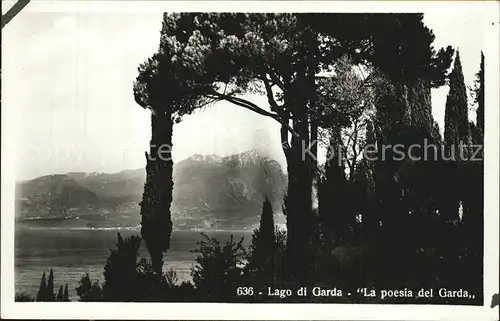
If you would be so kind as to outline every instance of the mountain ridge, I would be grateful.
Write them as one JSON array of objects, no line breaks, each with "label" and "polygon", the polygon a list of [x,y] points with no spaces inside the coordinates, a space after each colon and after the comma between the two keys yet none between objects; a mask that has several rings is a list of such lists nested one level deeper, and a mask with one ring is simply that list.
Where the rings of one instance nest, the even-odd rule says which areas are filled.
[{"label": "mountain ridge", "polygon": [[[171,208],[174,226],[189,228],[241,228],[258,224],[262,202],[267,195],[272,201],[276,212],[280,212],[282,199],[286,188],[286,177],[278,161],[260,155],[258,151],[250,150],[242,153],[226,156],[196,154],[174,164],[173,175],[174,181],[173,200]],[[59,219],[58,224],[66,224],[91,227],[136,226],[140,223],[140,209],[138,204],[141,200],[145,179],[145,169],[130,169],[115,173],[99,173],[69,172],[65,174],[46,175],[16,184],[16,216],[19,222],[37,222],[44,225],[49,217],[52,224]]]}]

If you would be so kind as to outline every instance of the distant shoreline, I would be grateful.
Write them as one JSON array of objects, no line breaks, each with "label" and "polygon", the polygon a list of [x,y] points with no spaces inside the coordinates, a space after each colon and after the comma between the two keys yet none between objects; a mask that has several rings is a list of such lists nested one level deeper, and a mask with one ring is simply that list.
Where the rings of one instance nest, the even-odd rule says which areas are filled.
[{"label": "distant shoreline", "polygon": [[[29,226],[16,224],[16,230],[22,229],[35,230],[68,230],[103,231],[136,231],[140,232],[141,227],[98,227],[94,228],[86,227],[61,227]],[[246,233],[244,232],[252,233],[254,229],[193,229],[195,228],[188,229],[184,229],[174,228],[172,232],[198,232],[202,233],[219,232],[225,232]]]}]

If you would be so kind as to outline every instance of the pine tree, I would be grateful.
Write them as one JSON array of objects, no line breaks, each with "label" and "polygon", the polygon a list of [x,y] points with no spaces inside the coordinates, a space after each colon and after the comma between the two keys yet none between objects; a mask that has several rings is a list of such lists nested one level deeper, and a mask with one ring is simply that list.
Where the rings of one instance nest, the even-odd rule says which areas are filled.
[{"label": "pine tree", "polygon": [[164,55],[156,54],[140,65],[138,69],[138,74],[133,87],[135,100],[141,107],[151,111],[151,139],[149,153],[146,151],[146,180],[141,204],[141,235],[145,242],[152,261],[153,269],[158,277],[162,276],[163,255],[170,247],[170,237],[172,232],[171,207],[173,188],[173,182],[172,139],[174,122],[179,122],[182,115],[186,114],[198,104],[195,100],[185,97],[189,87],[188,82],[179,80],[171,67],[172,57],[167,54],[168,51],[162,51]]},{"label": "pine tree", "polygon": [[[316,106],[319,73],[326,71],[344,54],[353,55],[357,63],[370,62],[394,82],[417,83],[421,78],[437,87],[446,77],[452,52],[451,48],[435,50],[432,45],[434,34],[423,24],[423,14],[262,14],[174,13],[164,15],[159,53],[141,68],[136,92],[142,93],[137,100],[142,107],[158,111],[172,107],[172,113],[185,114],[200,106],[197,98],[203,97],[211,101],[226,100],[238,106],[272,118],[281,124],[280,138],[287,163],[288,178],[287,233],[288,268],[301,284],[307,281],[308,271],[312,271],[311,243],[315,218],[312,200],[312,189],[316,174],[317,158],[302,155],[303,147],[315,142],[318,118],[310,106]],[[143,235],[151,254],[156,239],[161,238],[157,243],[154,256],[159,258],[167,250],[170,233],[170,212],[159,211],[142,211],[145,229]],[[253,87],[253,83],[260,83],[266,91],[270,112],[240,96]],[[178,104],[187,96],[195,96],[195,104]],[[216,90],[222,82],[235,89],[230,92]],[[167,209],[171,199],[169,196],[161,207]],[[429,115],[429,108],[422,108],[422,114]],[[426,89],[419,98],[431,92]],[[166,188],[171,193],[170,180]],[[178,106],[188,107],[179,112]],[[164,97],[164,92],[174,97]],[[311,149],[313,155],[317,152]]]},{"label": "pine tree", "polygon": [[63,300],[64,302],[68,302],[70,301],[69,297],[68,284],[66,284],[64,288],[63,296]]},{"label": "pine tree", "polygon": [[60,285],[56,298],[56,301],[61,302],[63,301],[63,287],[64,286]]},{"label": "pine tree", "polygon": [[36,301],[41,302],[46,301],[47,285],[45,272],[43,272],[40,283],[40,286],[38,292],[37,291]]}]

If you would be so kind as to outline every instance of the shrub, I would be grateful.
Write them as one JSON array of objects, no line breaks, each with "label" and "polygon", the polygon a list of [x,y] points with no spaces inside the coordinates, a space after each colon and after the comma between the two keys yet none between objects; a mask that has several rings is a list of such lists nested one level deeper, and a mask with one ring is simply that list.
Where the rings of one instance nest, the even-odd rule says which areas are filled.
[{"label": "shrub", "polygon": [[242,269],[246,255],[246,251],[242,244],[243,238],[236,243],[232,234],[222,245],[216,238],[210,238],[206,234],[202,233],[204,240],[197,242],[200,247],[190,252],[198,254],[195,260],[196,264],[191,268],[191,273],[198,298],[204,301],[230,302],[238,299],[236,288],[242,284]]},{"label": "shrub", "polygon": [[16,293],[15,296],[15,302],[32,302],[36,300],[28,294],[24,292],[20,292],[22,293]]},{"label": "shrub", "polygon": [[103,301],[103,291],[100,284],[97,280],[91,280],[87,272],[80,280],[76,289],[77,294],[80,298],[80,301],[85,302],[96,302]]}]

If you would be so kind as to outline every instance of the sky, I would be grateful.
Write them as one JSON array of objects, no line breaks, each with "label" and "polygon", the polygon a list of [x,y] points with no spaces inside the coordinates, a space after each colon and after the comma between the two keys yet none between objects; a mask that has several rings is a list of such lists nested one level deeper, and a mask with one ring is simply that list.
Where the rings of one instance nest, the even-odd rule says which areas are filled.
[{"label": "sky", "polygon": [[[154,53],[158,47],[162,15],[154,12],[142,13],[48,13],[20,12],[2,31],[2,108],[8,108],[10,128],[7,139],[12,139],[16,162],[16,180],[29,179],[43,175],[75,171],[94,172],[113,172],[144,167],[145,161],[144,151],[148,149],[150,134],[150,113],[138,107],[133,98],[132,88],[138,65]],[[276,122],[225,102],[221,102],[185,117],[183,121],[174,127],[173,152],[174,162],[196,154],[215,154],[223,156],[258,147],[264,154],[285,163],[279,140],[279,126]],[[443,22],[443,12],[425,12],[425,24],[435,32],[435,47],[450,45],[460,50],[466,85],[471,85],[479,66],[480,52],[484,46],[483,29],[487,22],[477,13],[466,10]],[[444,109],[448,88],[444,86],[432,92],[433,116],[443,129]],[[263,97],[247,96],[255,102],[266,105]]]}]

